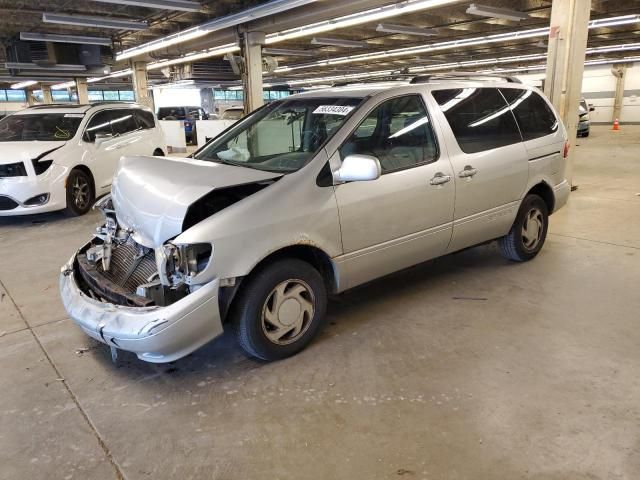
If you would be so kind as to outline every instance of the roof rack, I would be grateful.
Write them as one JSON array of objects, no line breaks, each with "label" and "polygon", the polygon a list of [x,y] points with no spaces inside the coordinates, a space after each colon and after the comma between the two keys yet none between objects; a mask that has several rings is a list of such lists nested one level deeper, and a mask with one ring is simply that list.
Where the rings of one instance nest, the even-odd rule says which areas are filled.
[{"label": "roof rack", "polygon": [[447,73],[441,73],[426,75],[422,75],[413,77],[410,82],[411,84],[428,83],[432,80],[451,79],[463,79],[476,80],[485,78],[486,79],[494,80],[498,79],[506,81],[510,83],[522,83],[520,80],[514,77],[501,75],[472,72],[449,72]]}]

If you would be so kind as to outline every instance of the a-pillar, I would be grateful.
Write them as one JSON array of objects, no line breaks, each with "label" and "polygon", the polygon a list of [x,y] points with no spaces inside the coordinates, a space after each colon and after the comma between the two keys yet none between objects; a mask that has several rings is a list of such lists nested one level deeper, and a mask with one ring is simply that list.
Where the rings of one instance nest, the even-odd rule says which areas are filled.
[{"label": "a-pillar", "polygon": [[154,102],[152,94],[148,88],[147,65],[145,61],[132,61],[131,64],[133,86],[136,102],[140,104],[148,107],[154,110]]},{"label": "a-pillar", "polygon": [[247,114],[263,105],[263,87],[262,64],[262,46],[265,42],[265,33],[261,32],[248,32],[244,34],[244,40],[242,46],[245,68],[243,78],[244,102],[245,114]]},{"label": "a-pillar", "polygon": [[76,78],[75,81],[78,100],[78,104],[87,104],[89,103],[87,78]]},{"label": "a-pillar", "polygon": [[43,97],[43,103],[46,104],[52,104],[53,102],[51,90],[51,86],[49,85],[41,85],[41,89]]},{"label": "a-pillar", "polygon": [[[570,145],[574,145],[577,133],[579,105],[581,97],[585,57],[588,34],[588,25],[590,14],[591,0],[553,0],[552,6],[547,57],[547,65],[545,85],[545,93],[559,113],[566,128]],[[572,178],[572,154],[570,150],[565,177],[571,182]]]}]

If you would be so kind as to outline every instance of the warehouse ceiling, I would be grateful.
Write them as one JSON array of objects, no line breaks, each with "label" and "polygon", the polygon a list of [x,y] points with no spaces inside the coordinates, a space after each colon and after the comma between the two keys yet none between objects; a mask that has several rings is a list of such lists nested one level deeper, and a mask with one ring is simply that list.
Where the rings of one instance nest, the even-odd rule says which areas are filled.
[{"label": "warehouse ceiling", "polygon": [[[471,68],[513,68],[544,64],[547,33],[517,38],[510,34],[549,26],[551,0],[482,0],[478,2],[456,1],[411,13],[306,35],[272,43],[266,47],[278,63],[278,68],[268,75],[268,82],[304,85],[316,80],[353,75],[383,75],[390,72]],[[22,0],[0,0],[0,37],[6,46],[22,32],[104,36],[112,38],[113,49],[102,59],[112,73],[128,68],[129,59],[116,62],[118,52],[149,43],[211,20],[270,3],[263,1],[239,0],[200,0],[197,11],[177,11],[128,5],[137,1],[110,3],[106,0]],[[150,71],[151,81],[158,82],[192,78],[202,83],[237,79],[224,59],[225,50],[237,43],[237,29],[229,27],[194,39],[144,53],[133,58],[168,66]],[[372,0],[320,0],[244,24],[250,29],[272,34],[324,21],[338,20],[342,17],[403,2]],[[587,60],[621,58],[640,55],[640,21],[636,20],[626,24],[593,28],[589,32]],[[89,15],[108,19],[146,22],[148,27],[141,30],[88,27],[43,22],[43,13],[54,14]],[[591,20],[640,14],[640,0],[592,0]],[[466,12],[471,3],[523,12],[529,17],[520,21],[474,15]],[[504,33],[499,41],[443,46],[430,52],[427,47],[453,41],[463,42]],[[430,30],[428,35],[390,32],[389,25]],[[627,50],[601,52],[602,48],[627,46]],[[105,80],[100,83],[128,81],[126,77]],[[397,49],[410,50],[384,54],[379,53]],[[216,47],[224,47],[219,53],[209,51]],[[12,72],[5,70],[0,77],[8,77]],[[193,61],[188,61],[192,55],[200,55]],[[387,26],[380,31],[381,23]]]}]

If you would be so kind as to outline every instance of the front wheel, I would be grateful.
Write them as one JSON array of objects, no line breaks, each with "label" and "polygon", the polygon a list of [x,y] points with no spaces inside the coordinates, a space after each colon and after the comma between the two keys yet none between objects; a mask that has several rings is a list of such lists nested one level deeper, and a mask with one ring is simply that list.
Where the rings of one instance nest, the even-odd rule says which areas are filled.
[{"label": "front wheel", "polygon": [[92,181],[87,173],[78,169],[71,171],[67,179],[66,186],[66,201],[67,205],[66,210],[67,214],[71,216],[78,216],[83,215],[89,211],[95,199],[95,194]]},{"label": "front wheel", "polygon": [[548,209],[546,204],[542,198],[534,194],[529,194],[524,199],[517,214],[516,219],[509,233],[505,236],[499,239],[498,242],[502,255],[509,260],[522,262],[530,260],[536,256],[541,249],[545,241],[548,227]]},{"label": "front wheel", "polygon": [[241,293],[234,303],[233,320],[239,344],[248,355],[267,361],[279,360],[294,355],[306,347],[321,328],[326,313],[327,297],[326,287],[320,273],[308,263],[297,259],[287,259],[272,263],[260,270],[248,279]]}]

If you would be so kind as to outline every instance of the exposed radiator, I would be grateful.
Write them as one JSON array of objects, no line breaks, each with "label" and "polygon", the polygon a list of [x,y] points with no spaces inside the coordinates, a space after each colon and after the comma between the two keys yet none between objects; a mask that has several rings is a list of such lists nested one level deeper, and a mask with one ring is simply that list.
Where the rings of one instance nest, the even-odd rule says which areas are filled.
[{"label": "exposed radiator", "polygon": [[126,243],[113,248],[111,254],[111,259],[109,271],[105,272],[102,269],[101,263],[98,263],[98,270],[108,279],[124,288],[127,292],[135,293],[137,287],[148,282],[150,278],[157,273],[157,269],[155,261],[155,255],[153,250],[147,250],[147,252],[142,258],[138,258],[139,254],[140,248],[132,239],[128,239]]}]

